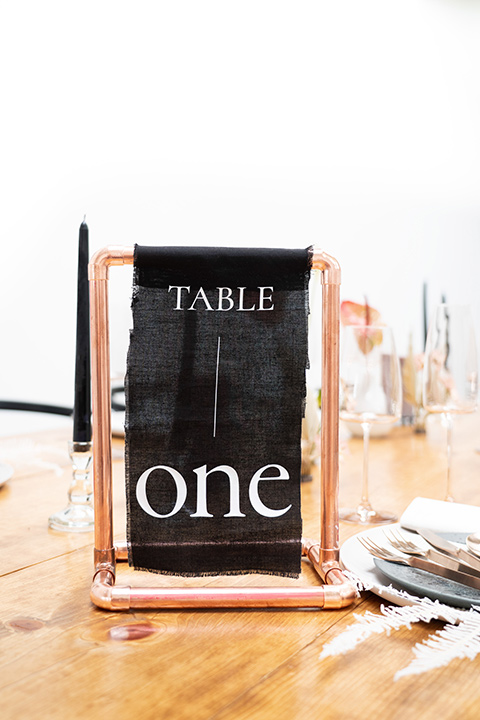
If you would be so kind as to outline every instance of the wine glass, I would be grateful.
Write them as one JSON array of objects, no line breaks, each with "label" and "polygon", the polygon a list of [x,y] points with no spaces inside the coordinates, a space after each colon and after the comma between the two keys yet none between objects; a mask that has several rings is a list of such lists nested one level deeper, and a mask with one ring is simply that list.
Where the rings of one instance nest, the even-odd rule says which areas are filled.
[{"label": "wine glass", "polygon": [[473,412],[476,408],[478,374],[475,335],[469,306],[451,305],[443,303],[437,306],[427,335],[423,376],[423,401],[425,409],[431,413],[441,413],[447,436],[447,476],[446,501],[454,501],[451,490],[452,432],[453,415]]},{"label": "wine glass", "polygon": [[359,423],[363,431],[363,475],[361,499],[356,509],[340,509],[340,519],[350,522],[369,524],[392,522],[397,519],[393,513],[373,510],[368,497],[368,470],[369,442],[371,426],[375,424],[393,423],[400,418],[402,403],[402,390],[400,368],[392,331],[390,327],[373,325],[355,326],[344,327],[340,380],[341,391],[340,402],[340,418],[345,421]]}]

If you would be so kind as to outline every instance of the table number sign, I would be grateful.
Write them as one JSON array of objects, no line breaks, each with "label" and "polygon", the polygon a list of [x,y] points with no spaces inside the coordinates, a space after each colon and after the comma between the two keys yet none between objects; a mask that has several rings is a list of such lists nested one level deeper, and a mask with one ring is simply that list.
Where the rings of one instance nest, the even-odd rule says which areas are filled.
[{"label": "table number sign", "polygon": [[225,248],[165,248],[136,246],[134,263],[133,318],[126,377],[126,446],[127,536],[130,562],[135,568],[188,576],[258,572],[296,577],[300,571],[301,545],[300,484],[301,452],[300,445],[307,359],[308,284],[312,250],[276,250]]}]

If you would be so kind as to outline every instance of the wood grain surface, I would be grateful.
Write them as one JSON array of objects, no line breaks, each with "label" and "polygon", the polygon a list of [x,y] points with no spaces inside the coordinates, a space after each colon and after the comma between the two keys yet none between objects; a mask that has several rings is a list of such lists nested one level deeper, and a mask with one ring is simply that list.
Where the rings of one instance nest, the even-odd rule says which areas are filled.
[{"label": "wood grain surface", "polygon": [[[456,660],[447,667],[393,682],[394,674],[411,661],[413,644],[424,641],[441,623],[418,624],[390,635],[374,635],[347,655],[319,660],[323,645],[335,637],[367,610],[379,612],[380,599],[366,592],[351,607],[338,611],[173,611],[110,613],[94,608],[89,599],[93,560],[93,533],[59,533],[48,529],[48,515],[64,506],[71,471],[67,450],[67,436],[63,431],[0,440],[0,459],[13,465],[16,473],[0,492],[0,718],[20,720],[159,718],[210,720],[342,718],[480,718],[480,656],[474,660]],[[370,441],[371,503],[401,514],[415,496],[443,499],[445,484],[445,438],[439,420],[433,418],[427,435],[415,435],[410,428],[395,428],[388,437]],[[454,445],[453,491],[458,501],[480,505],[480,424],[478,415],[457,418]],[[342,443],[340,505],[355,505],[359,498],[363,442],[355,437]],[[277,578],[254,576],[181,580],[134,572],[126,567],[119,571],[119,581],[140,584],[280,584]],[[114,466],[115,536],[125,537],[122,444],[116,441]],[[304,534],[318,537],[318,476],[302,487]],[[307,562],[299,583],[319,582]],[[342,541],[360,530],[358,526],[341,524]]]}]

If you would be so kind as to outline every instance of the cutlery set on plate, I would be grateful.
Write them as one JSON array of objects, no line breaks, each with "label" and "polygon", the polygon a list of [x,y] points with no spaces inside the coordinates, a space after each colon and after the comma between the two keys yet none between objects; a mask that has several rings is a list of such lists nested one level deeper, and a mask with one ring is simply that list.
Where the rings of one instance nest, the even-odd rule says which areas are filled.
[{"label": "cutlery set on plate", "polygon": [[480,590],[480,558],[456,544],[448,541],[429,530],[416,529],[416,532],[428,543],[428,547],[420,547],[399,533],[392,530],[384,533],[390,547],[385,547],[364,536],[358,539],[371,555],[379,559],[404,565],[426,571],[449,580]]}]

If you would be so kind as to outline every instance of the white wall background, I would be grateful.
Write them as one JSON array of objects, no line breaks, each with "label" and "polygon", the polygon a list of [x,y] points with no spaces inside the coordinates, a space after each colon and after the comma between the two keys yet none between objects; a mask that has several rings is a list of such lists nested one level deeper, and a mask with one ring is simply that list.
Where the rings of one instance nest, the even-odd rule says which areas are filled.
[{"label": "white wall background", "polygon": [[[2,254],[0,273],[0,397],[70,404],[73,398],[76,277],[78,227],[86,213],[92,251],[107,244],[196,244],[293,246],[319,245],[339,259],[343,269],[342,298],[362,301],[364,293],[394,327],[401,352],[406,350],[409,332],[414,332],[415,350],[422,350],[422,283],[427,281],[431,310],[443,291],[451,302],[471,302],[477,325],[480,320],[480,2],[476,0],[337,0],[253,0],[102,1],[19,0],[0,9],[0,179]],[[112,270],[112,366],[122,373],[128,317],[130,271]]]}]

